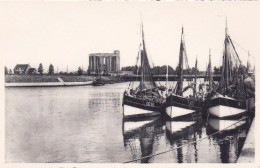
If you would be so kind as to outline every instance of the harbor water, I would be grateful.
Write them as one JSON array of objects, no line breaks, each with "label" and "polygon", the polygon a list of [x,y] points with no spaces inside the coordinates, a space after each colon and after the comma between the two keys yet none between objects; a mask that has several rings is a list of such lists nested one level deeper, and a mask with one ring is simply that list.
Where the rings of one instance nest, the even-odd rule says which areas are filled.
[{"label": "harbor water", "polygon": [[[209,136],[220,129],[224,128],[236,122],[236,120],[222,120],[206,117],[202,117],[199,113],[190,119],[178,121],[172,121],[159,117],[140,120],[123,120],[122,102],[123,92],[129,83],[120,83],[118,84],[109,84],[97,87],[91,86],[59,87],[15,88],[6,88],[5,91],[5,158],[7,163],[116,163],[122,163],[144,157],[144,158],[134,162],[141,163],[211,163],[233,163],[237,161],[241,149],[245,140],[250,124],[250,119],[242,121],[223,132]],[[169,152],[159,155],[155,154],[169,150]]]}]

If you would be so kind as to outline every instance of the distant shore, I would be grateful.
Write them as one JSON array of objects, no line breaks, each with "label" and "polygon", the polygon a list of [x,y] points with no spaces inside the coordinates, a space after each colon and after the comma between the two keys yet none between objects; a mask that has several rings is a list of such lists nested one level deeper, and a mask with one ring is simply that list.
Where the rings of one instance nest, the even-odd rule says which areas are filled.
[{"label": "distant shore", "polygon": [[[65,82],[85,82],[94,81],[97,77],[98,76],[93,76],[83,75],[79,76],[73,75],[5,75],[5,83],[9,84],[10,83],[42,83],[57,82],[61,82],[57,79],[60,78]],[[103,78],[107,83],[114,82],[112,83],[125,82],[120,77],[108,76],[102,76],[102,80]]]}]

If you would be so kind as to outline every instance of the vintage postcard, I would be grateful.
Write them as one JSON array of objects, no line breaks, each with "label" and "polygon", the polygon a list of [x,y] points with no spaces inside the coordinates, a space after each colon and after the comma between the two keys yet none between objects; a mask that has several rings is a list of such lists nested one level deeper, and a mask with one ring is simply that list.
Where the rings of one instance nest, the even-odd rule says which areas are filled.
[{"label": "vintage postcard", "polygon": [[258,167],[257,150],[257,123],[255,107],[257,103],[255,93],[257,70],[260,52],[260,1],[246,2],[233,1],[227,2],[105,2],[73,1],[0,1],[0,8],[1,102],[1,160],[0,167],[48,167],[57,168],[100,167],[158,166],[167,167],[177,166],[192,167],[224,166],[233,167]]}]

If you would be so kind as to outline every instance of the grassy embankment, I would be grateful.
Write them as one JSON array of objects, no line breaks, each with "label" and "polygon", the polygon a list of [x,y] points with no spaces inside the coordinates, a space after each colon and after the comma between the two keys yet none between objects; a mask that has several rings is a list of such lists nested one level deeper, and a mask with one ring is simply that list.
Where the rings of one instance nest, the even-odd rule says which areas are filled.
[{"label": "grassy embankment", "polygon": [[[57,77],[61,77],[64,81],[65,82],[84,82],[91,81],[95,80],[96,76],[90,76],[84,75],[80,76],[68,75],[5,75],[5,82],[8,83],[29,83],[48,82],[59,82]],[[122,79],[118,77],[108,76],[102,76],[103,79],[107,82],[108,82],[112,81],[116,83],[118,82],[122,82]]]}]

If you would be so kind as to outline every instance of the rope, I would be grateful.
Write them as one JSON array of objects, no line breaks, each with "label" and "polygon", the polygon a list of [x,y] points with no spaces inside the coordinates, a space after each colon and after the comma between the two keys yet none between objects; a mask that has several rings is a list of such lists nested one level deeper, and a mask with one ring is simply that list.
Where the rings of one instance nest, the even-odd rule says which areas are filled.
[{"label": "rope", "polygon": [[[232,40],[232,42],[233,42],[241,49],[245,52],[248,53],[248,50],[247,50],[239,45],[236,41]],[[250,56],[251,56],[255,58],[256,57],[250,54]]]},{"label": "rope", "polygon": [[169,150],[157,153],[143,157],[128,161],[122,163],[129,163],[141,160],[147,158],[159,155],[170,152],[171,151],[173,151],[179,148],[181,148],[189,144],[193,144],[201,141],[208,138],[209,137],[224,131],[225,130],[238,123],[246,118],[247,117],[242,117],[244,118],[239,119],[236,123],[232,124],[229,126],[221,130],[211,134],[210,135],[200,139],[196,141],[194,141],[190,143],[185,144],[175,148],[173,148]]}]

